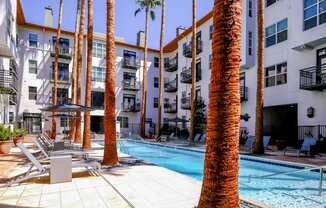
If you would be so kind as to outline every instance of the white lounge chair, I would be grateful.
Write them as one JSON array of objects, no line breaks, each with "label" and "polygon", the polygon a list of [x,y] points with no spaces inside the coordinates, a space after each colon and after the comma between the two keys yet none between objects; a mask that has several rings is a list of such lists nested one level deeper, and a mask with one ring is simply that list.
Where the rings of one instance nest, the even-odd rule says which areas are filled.
[{"label": "white lounge chair", "polygon": [[[7,182],[6,186],[10,186],[14,183],[19,183],[21,182],[32,178],[41,176],[45,174],[48,174],[50,170],[50,165],[42,165],[40,161],[22,144],[17,144],[17,146],[21,151],[28,159],[31,163],[31,165],[27,172],[25,174],[21,175],[14,180],[11,180],[8,184]],[[86,168],[87,170],[92,169],[96,171],[101,169],[101,164],[96,161],[82,160],[80,161],[73,161],[72,164],[72,168]]]}]

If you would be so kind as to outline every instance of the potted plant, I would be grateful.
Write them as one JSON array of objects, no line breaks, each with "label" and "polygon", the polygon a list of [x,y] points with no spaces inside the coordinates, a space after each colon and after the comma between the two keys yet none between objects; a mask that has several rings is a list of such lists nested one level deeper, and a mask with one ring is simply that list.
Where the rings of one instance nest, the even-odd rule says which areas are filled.
[{"label": "potted plant", "polygon": [[17,146],[18,143],[23,143],[24,139],[24,137],[27,133],[26,129],[20,128],[18,128],[14,130],[13,135],[13,141],[15,146]]},{"label": "potted plant", "polygon": [[11,132],[10,129],[5,126],[1,124],[0,125],[0,154],[7,154],[9,153],[12,146],[11,136]]}]

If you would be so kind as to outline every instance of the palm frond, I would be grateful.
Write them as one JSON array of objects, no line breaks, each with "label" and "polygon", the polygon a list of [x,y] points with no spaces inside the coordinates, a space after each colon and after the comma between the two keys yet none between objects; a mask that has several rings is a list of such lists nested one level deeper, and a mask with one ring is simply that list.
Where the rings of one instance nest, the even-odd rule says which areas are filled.
[{"label": "palm frond", "polygon": [[134,14],[136,17],[138,13],[141,12],[141,8],[138,8],[134,13]]}]

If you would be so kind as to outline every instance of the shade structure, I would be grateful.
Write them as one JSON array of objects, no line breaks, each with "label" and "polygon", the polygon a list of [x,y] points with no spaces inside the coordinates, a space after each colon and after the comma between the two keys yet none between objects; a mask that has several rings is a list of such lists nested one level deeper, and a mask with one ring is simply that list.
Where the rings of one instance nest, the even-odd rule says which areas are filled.
[{"label": "shade structure", "polygon": [[59,105],[54,105],[39,109],[42,111],[49,112],[83,112],[92,111],[93,109],[89,107],[84,106],[76,104],[57,104]]}]

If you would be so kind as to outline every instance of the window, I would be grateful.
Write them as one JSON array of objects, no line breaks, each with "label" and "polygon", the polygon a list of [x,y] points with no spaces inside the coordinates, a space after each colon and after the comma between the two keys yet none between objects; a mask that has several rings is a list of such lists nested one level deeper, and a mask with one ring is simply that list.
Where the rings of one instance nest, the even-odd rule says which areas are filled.
[{"label": "window", "polygon": [[96,109],[104,109],[104,92],[94,91],[92,91],[91,94],[91,106]]},{"label": "window", "polygon": [[96,40],[94,41],[93,42],[92,56],[94,57],[101,58],[104,58],[106,55],[106,47],[105,42]]},{"label": "window", "polygon": [[120,128],[129,128],[129,126],[128,117],[122,117],[118,116],[117,119],[120,123]]},{"label": "window", "polygon": [[32,86],[28,87],[29,91],[29,100],[37,100],[37,87],[30,87]]},{"label": "window", "polygon": [[158,68],[159,66],[159,62],[160,62],[158,57],[154,57],[154,67]]},{"label": "window", "polygon": [[276,43],[280,43],[287,40],[288,26],[288,20],[286,19],[284,19],[266,28],[265,31],[266,42],[265,43],[266,47],[269,47],[276,44]]},{"label": "window", "polygon": [[212,54],[210,54],[209,57],[209,69],[213,68],[212,67]]},{"label": "window", "polygon": [[252,55],[253,45],[253,33],[252,32],[248,32],[248,55]]},{"label": "window", "polygon": [[29,60],[29,73],[36,74],[37,74],[37,61],[35,60]]},{"label": "window", "polygon": [[67,117],[60,117],[60,126],[63,127],[68,127],[68,121]]},{"label": "window", "polygon": [[154,77],[154,88],[158,88],[159,86],[159,78],[158,77]]},{"label": "window", "polygon": [[158,98],[154,98],[153,106],[154,108],[158,108]]},{"label": "window", "polygon": [[266,7],[267,7],[277,2],[275,1],[277,0],[266,0]]},{"label": "window", "polygon": [[284,62],[279,64],[270,66],[265,68],[265,87],[269,87],[279,85],[286,84],[287,82],[287,62]]},{"label": "window", "polygon": [[[57,104],[62,104],[69,103],[69,97],[68,88],[57,88]],[[52,88],[52,95],[54,92],[54,88]],[[52,98],[51,99],[52,101]]]},{"label": "window", "polygon": [[9,112],[9,123],[12,124],[14,123],[14,112]]},{"label": "window", "polygon": [[38,45],[38,38],[37,34],[31,33],[29,33],[29,46],[32,47],[37,47]]},{"label": "window", "polygon": [[105,68],[101,67],[94,67],[93,65],[92,70],[92,81],[99,82],[105,82]]},{"label": "window", "polygon": [[213,31],[213,25],[210,25],[209,30],[209,39],[211,40],[212,39]]},{"label": "window", "polygon": [[248,16],[251,17],[252,17],[253,5],[253,4],[252,0],[249,0],[248,3]]},{"label": "window", "polygon": [[[62,81],[64,82],[69,81],[70,77],[69,76],[69,64],[63,63],[58,63],[58,81]],[[53,71],[52,69],[51,75],[52,81],[54,78],[54,61],[52,64]]]},{"label": "window", "polygon": [[[65,38],[60,38],[59,44],[61,48],[69,50],[67,49],[69,49],[69,44],[70,46],[69,41],[69,39]],[[53,46],[55,46],[56,42],[56,38],[57,40],[56,36],[53,36],[52,39]]]},{"label": "window", "polygon": [[304,19],[304,30],[307,30],[322,24],[326,22],[326,0],[304,0],[304,15],[303,13]]}]

